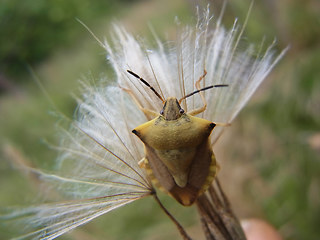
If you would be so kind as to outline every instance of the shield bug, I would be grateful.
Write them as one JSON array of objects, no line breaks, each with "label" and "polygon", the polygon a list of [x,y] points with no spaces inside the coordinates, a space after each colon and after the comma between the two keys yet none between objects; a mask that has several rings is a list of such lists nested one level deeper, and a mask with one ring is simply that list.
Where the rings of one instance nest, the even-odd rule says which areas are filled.
[{"label": "shield bug", "polygon": [[[224,84],[210,86],[200,89],[200,83],[206,74],[206,70],[196,83],[197,90],[183,97],[179,100],[174,97],[168,97],[165,101],[150,84],[138,75],[129,70],[126,71],[141,81],[153,91],[163,103],[163,107],[160,114],[144,108],[138,104],[141,110],[147,115],[154,118],[131,131],[144,143],[145,153],[145,157],[139,162],[139,166],[146,169],[148,175],[155,186],[166,192],[184,206],[188,206],[194,203],[198,196],[205,192],[215,177],[218,169],[217,163],[209,141],[210,134],[217,124],[208,120],[194,116],[204,111],[207,105],[204,97],[201,92],[214,87],[224,87],[229,86]],[[181,108],[181,102],[188,97],[199,93],[203,102],[203,106],[199,109],[195,109],[187,113]],[[126,91],[134,98],[129,89],[123,89]],[[226,124],[218,124],[225,126]]]}]

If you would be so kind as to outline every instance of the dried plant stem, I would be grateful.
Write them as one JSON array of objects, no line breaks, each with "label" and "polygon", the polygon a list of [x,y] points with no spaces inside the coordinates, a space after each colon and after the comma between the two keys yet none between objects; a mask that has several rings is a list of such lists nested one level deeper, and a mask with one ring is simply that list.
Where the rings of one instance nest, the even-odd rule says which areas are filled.
[{"label": "dried plant stem", "polygon": [[157,196],[157,195],[155,192],[153,195],[156,201],[159,205],[161,208],[166,214],[174,223],[177,227],[180,233],[184,240],[192,240],[181,225],[169,212],[163,205]]},{"label": "dried plant stem", "polygon": [[239,222],[232,210],[229,202],[226,196],[223,191],[218,179],[215,180],[215,186],[210,186],[208,192],[199,197],[196,203],[200,217],[204,233],[207,240],[246,240],[246,238]]}]

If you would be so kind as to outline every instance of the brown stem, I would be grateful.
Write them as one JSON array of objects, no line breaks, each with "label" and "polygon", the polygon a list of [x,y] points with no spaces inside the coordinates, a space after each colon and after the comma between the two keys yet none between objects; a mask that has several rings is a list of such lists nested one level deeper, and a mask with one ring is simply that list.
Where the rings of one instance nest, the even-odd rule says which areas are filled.
[{"label": "brown stem", "polygon": [[184,240],[193,240],[188,235],[182,226],[169,212],[163,205],[160,201],[159,198],[158,198],[156,193],[153,194],[153,195],[156,201],[160,206],[161,208],[166,214],[174,223],[178,229],[180,233]]},{"label": "brown stem", "polygon": [[239,222],[232,210],[229,201],[222,188],[218,179],[216,179],[215,184],[210,187],[207,193],[199,197],[196,203],[201,220],[206,239],[209,240],[246,240],[246,238]]}]

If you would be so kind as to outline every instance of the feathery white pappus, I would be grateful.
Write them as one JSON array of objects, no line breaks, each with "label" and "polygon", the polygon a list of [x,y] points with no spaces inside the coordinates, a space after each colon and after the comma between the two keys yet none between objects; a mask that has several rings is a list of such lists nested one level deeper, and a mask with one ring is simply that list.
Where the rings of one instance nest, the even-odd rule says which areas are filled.
[{"label": "feathery white pappus", "polygon": [[[236,22],[231,30],[224,29],[220,24],[220,19],[215,23],[211,18],[208,10],[203,15],[199,15],[197,25],[181,28],[174,43],[169,47],[156,38],[157,48],[149,50],[121,26],[115,26],[111,42],[101,43],[107,52],[108,59],[114,70],[119,87],[115,86],[106,87],[104,82],[99,86],[84,86],[83,95],[77,110],[77,117],[71,125],[70,129],[65,130],[62,144],[57,148],[63,152],[58,160],[59,170],[55,173],[48,173],[39,170],[29,169],[45,181],[55,186],[71,199],[63,202],[41,205],[18,210],[1,217],[1,218],[19,221],[25,226],[28,233],[17,239],[53,239],[107,212],[153,193],[153,188],[144,170],[139,167],[138,163],[144,156],[143,147],[140,141],[131,133],[132,129],[149,120],[139,108],[136,103],[122,88],[129,89],[142,107],[158,112],[162,109],[162,103],[152,91],[125,71],[129,69],[143,77],[165,99],[173,96],[179,99],[196,90],[195,83],[207,70],[207,74],[201,83],[202,87],[218,84],[228,84],[228,87],[210,90],[203,93],[207,102],[207,109],[199,117],[215,122],[229,123],[233,120],[268,74],[283,55],[285,51],[274,57],[272,44],[266,51],[261,52],[262,46],[257,49],[252,45],[241,49],[237,48],[243,31]],[[202,103],[198,93],[182,101],[181,105],[186,112],[201,107]],[[221,134],[222,128],[217,126],[211,135],[210,141],[212,146]]]}]

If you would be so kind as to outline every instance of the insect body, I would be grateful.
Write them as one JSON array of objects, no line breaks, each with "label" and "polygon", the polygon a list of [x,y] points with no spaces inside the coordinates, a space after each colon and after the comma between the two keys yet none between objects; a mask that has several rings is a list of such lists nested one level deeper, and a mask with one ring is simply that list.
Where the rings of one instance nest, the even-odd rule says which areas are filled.
[{"label": "insect body", "polygon": [[[139,137],[144,144],[145,150],[145,156],[138,164],[145,169],[155,185],[171,195],[181,204],[187,206],[191,205],[196,200],[198,196],[205,192],[213,180],[217,172],[218,168],[213,152],[210,146],[209,137],[216,124],[207,120],[193,116],[205,110],[206,105],[202,108],[187,113],[181,108],[180,104],[183,99],[197,92],[205,90],[214,86],[203,89],[199,89],[195,92],[186,96],[178,101],[175,97],[170,97],[165,101],[159,96],[164,103],[163,108],[159,114],[153,113],[156,117],[152,120],[145,123],[135,128],[132,132]],[[142,79],[137,75],[129,71],[127,71],[131,74],[140,79]],[[145,112],[150,113],[150,111],[139,107]],[[225,85],[215,85],[215,87],[220,86],[227,86]],[[206,75],[204,74],[197,83]],[[148,85],[154,92],[156,91]]]}]

